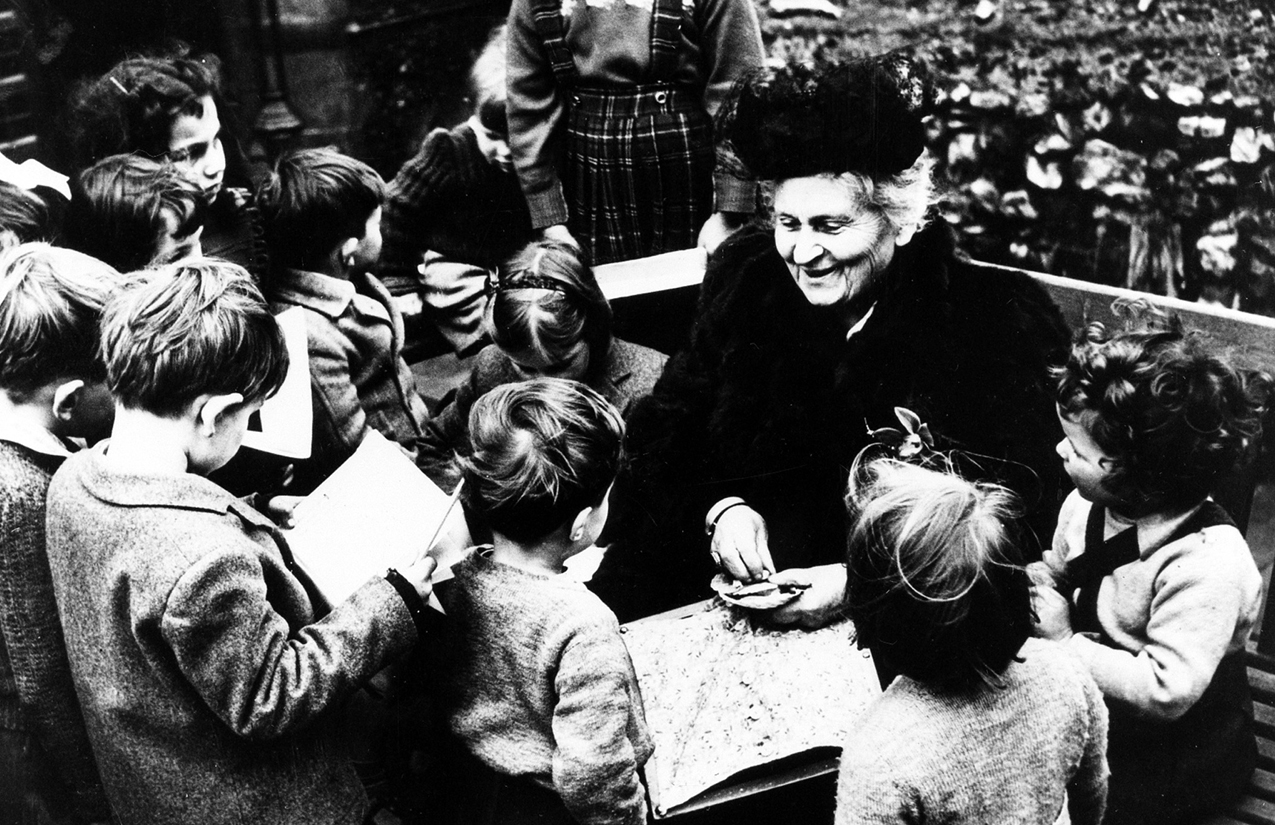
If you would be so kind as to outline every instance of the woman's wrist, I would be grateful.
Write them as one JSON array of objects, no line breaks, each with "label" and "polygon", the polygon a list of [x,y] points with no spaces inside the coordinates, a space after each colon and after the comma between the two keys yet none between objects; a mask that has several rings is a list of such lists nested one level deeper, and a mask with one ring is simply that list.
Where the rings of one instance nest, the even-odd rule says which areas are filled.
[{"label": "woman's wrist", "polygon": [[748,506],[745,500],[737,496],[730,496],[720,500],[711,507],[705,518],[705,534],[711,538],[715,531],[718,522],[725,512],[735,507],[742,506]]}]

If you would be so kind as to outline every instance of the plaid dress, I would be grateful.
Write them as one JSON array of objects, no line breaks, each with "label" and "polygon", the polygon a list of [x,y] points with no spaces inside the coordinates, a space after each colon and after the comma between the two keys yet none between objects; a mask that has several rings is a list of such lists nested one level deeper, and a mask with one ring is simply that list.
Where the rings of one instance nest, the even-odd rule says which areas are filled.
[{"label": "plaid dress", "polygon": [[575,237],[588,246],[597,264],[694,247],[700,227],[712,212],[714,153],[711,122],[695,90],[676,86],[670,81],[676,69],[681,20],[681,0],[656,0],[652,15],[650,77],[635,87],[619,89],[588,88],[579,84],[577,73],[565,40],[560,0],[535,0],[534,21],[547,49],[555,76],[567,96],[566,163],[563,185],[570,212],[569,227]]}]

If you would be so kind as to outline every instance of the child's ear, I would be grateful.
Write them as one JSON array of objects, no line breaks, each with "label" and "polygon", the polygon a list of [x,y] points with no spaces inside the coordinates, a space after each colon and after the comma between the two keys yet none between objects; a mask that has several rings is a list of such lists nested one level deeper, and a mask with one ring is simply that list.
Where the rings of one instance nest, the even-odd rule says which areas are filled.
[{"label": "child's ear", "polygon": [[72,422],[77,406],[81,403],[86,385],[85,381],[81,379],[71,379],[57,386],[54,392],[52,404],[52,411],[55,419],[63,423]]},{"label": "child's ear", "polygon": [[232,393],[228,394],[207,396],[197,411],[197,420],[200,432],[204,437],[210,437],[215,434],[223,416],[245,400],[243,395],[239,393]]},{"label": "child's ear", "polygon": [[354,237],[350,237],[341,243],[338,251],[340,260],[343,264],[348,265],[352,264],[352,259],[360,244],[362,238]]},{"label": "child's ear", "polygon": [[588,522],[593,513],[594,508],[590,506],[585,508],[579,512],[572,522],[569,534],[570,540],[574,542],[580,540],[585,534],[588,528]]}]

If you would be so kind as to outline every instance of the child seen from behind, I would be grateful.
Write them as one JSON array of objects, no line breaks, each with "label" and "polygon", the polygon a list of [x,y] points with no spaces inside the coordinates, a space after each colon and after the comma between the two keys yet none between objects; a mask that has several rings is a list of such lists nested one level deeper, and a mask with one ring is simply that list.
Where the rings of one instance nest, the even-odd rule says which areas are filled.
[{"label": "child seen from behind", "polygon": [[493,546],[477,548],[454,568],[456,578],[440,596],[447,613],[446,705],[450,730],[474,764],[460,770],[456,823],[645,823],[647,812],[638,771],[653,752],[634,672],[614,614],[579,582],[563,575],[565,561],[593,544],[606,522],[609,490],[621,460],[623,425],[618,411],[594,391],[572,380],[543,378],[497,388],[477,401],[470,414],[471,456],[463,461],[465,504],[494,534]]},{"label": "child seen from behind", "polygon": [[847,558],[847,610],[856,627],[860,646],[869,648],[879,667],[901,673],[866,713],[841,757],[836,816],[837,825],[868,822],[923,822],[1048,825],[1057,821],[1097,825],[1102,821],[1106,789],[1106,713],[1100,692],[1078,659],[1063,646],[1031,637],[1029,585],[1013,528],[1017,501],[1006,488],[885,458],[855,467],[847,500],[851,519]]},{"label": "child seen from behind", "polygon": [[122,280],[109,266],[84,254],[37,242],[15,246],[0,255],[0,424],[0,564],[0,788],[0,822],[108,821],[110,816],[72,680],[46,553],[45,500],[52,474],[85,438],[96,439],[109,430],[113,408],[96,350],[98,320],[103,306]]},{"label": "child seen from behind", "polygon": [[1192,822],[1224,807],[1241,793],[1256,761],[1253,714],[1244,659],[1245,645],[1259,610],[1261,579],[1243,536],[1210,494],[1222,478],[1252,455],[1260,440],[1262,417],[1272,398],[1271,376],[1247,366],[1174,318],[1158,317],[1146,303],[1116,305],[1131,315],[1130,329],[1116,333],[1092,323],[1078,339],[1065,366],[1057,371],[1057,406],[1065,436],[1057,449],[1076,489],[1063,505],[1052,548],[1032,570],[1038,635],[1064,641],[1084,661],[1103,692],[1111,717],[1109,759],[1112,770],[1108,820],[1112,824]]},{"label": "child seen from behind", "polygon": [[327,148],[295,152],[280,159],[258,193],[273,268],[264,289],[275,313],[299,306],[305,310],[314,416],[314,434],[311,458],[297,464],[293,492],[308,492],[355,451],[369,427],[397,444],[413,461],[428,412],[416,389],[415,379],[401,355],[404,332],[402,319],[384,286],[371,273],[381,250],[380,219],[386,184],[368,165]]},{"label": "child seen from behind", "polygon": [[101,322],[101,348],[116,412],[110,440],[67,459],[49,487],[48,555],[75,684],[94,751],[114,814],[121,823],[362,823],[369,803],[346,753],[340,720],[343,703],[360,685],[416,643],[433,561],[371,579],[327,614],[292,570],[291,554],[272,521],[204,477],[231,459],[242,441],[250,418],[282,384],[289,362],[281,331],[247,272],[228,262],[205,259],[145,271],[107,303]]}]

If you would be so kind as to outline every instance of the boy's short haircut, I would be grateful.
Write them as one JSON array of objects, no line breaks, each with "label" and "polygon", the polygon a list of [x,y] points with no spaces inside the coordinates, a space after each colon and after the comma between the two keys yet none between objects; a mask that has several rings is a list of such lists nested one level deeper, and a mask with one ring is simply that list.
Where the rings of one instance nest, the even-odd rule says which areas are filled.
[{"label": "boy's short haircut", "polygon": [[257,192],[258,204],[264,220],[265,235],[272,262],[285,267],[310,270],[319,269],[333,250],[348,238],[362,238],[368,219],[386,198],[386,185],[378,173],[365,163],[331,149],[310,149],[289,153],[277,162],[272,173],[261,184]]},{"label": "boy's short haircut", "polygon": [[880,459],[854,468],[847,498],[851,526],[847,548],[847,613],[854,622],[859,641],[905,675],[925,683],[959,689],[983,683],[993,686],[1031,633],[1029,581],[1022,566],[1014,517],[1020,511],[1013,493],[999,485],[969,481],[949,472],[940,472],[893,459]]},{"label": "boy's short haircut", "polygon": [[1128,329],[1112,333],[1101,323],[1092,323],[1078,335],[1065,366],[1055,369],[1057,404],[1064,415],[1083,424],[1101,450],[1116,461],[1104,484],[1111,493],[1136,509],[1191,507],[1211,494],[1223,477],[1253,457],[1261,440],[1263,419],[1272,402],[1272,376],[1247,364],[1241,353],[1218,346],[1199,330],[1187,330],[1176,315],[1166,315],[1142,299],[1117,301],[1112,309],[1126,317]]},{"label": "boy's short haircut", "polygon": [[498,387],[479,399],[472,407],[468,423],[473,455],[460,459],[464,486],[462,498],[473,513],[492,530],[522,544],[539,540],[565,525],[585,508],[601,504],[618,471],[622,457],[623,420],[615,407],[586,385],[564,379],[542,378]]},{"label": "boy's short haircut", "polygon": [[63,238],[65,245],[99,258],[126,272],[141,269],[153,263],[161,240],[168,232],[164,214],[172,214],[176,224],[175,239],[188,237],[203,225],[207,205],[200,188],[170,164],[131,154],[107,157],[82,172],[73,181],[73,196],[66,215]]},{"label": "boy's short haircut", "polygon": [[101,381],[105,373],[97,354],[98,322],[105,304],[123,282],[122,276],[109,266],[85,254],[39,242],[17,245],[0,252],[0,369],[0,388],[19,400],[54,380],[72,378]]},{"label": "boy's short haircut", "polygon": [[27,190],[6,181],[0,181],[0,248],[33,241],[51,240],[56,234],[55,219],[49,198],[41,196],[41,191],[48,192],[44,187],[38,187],[34,190]]},{"label": "boy's short haircut", "polygon": [[247,403],[267,399],[281,387],[288,368],[288,354],[283,334],[247,271],[234,264],[216,259],[194,259],[139,272],[104,308],[101,329],[101,343],[109,390],[123,407],[171,417],[180,416],[199,395],[241,393]]}]

